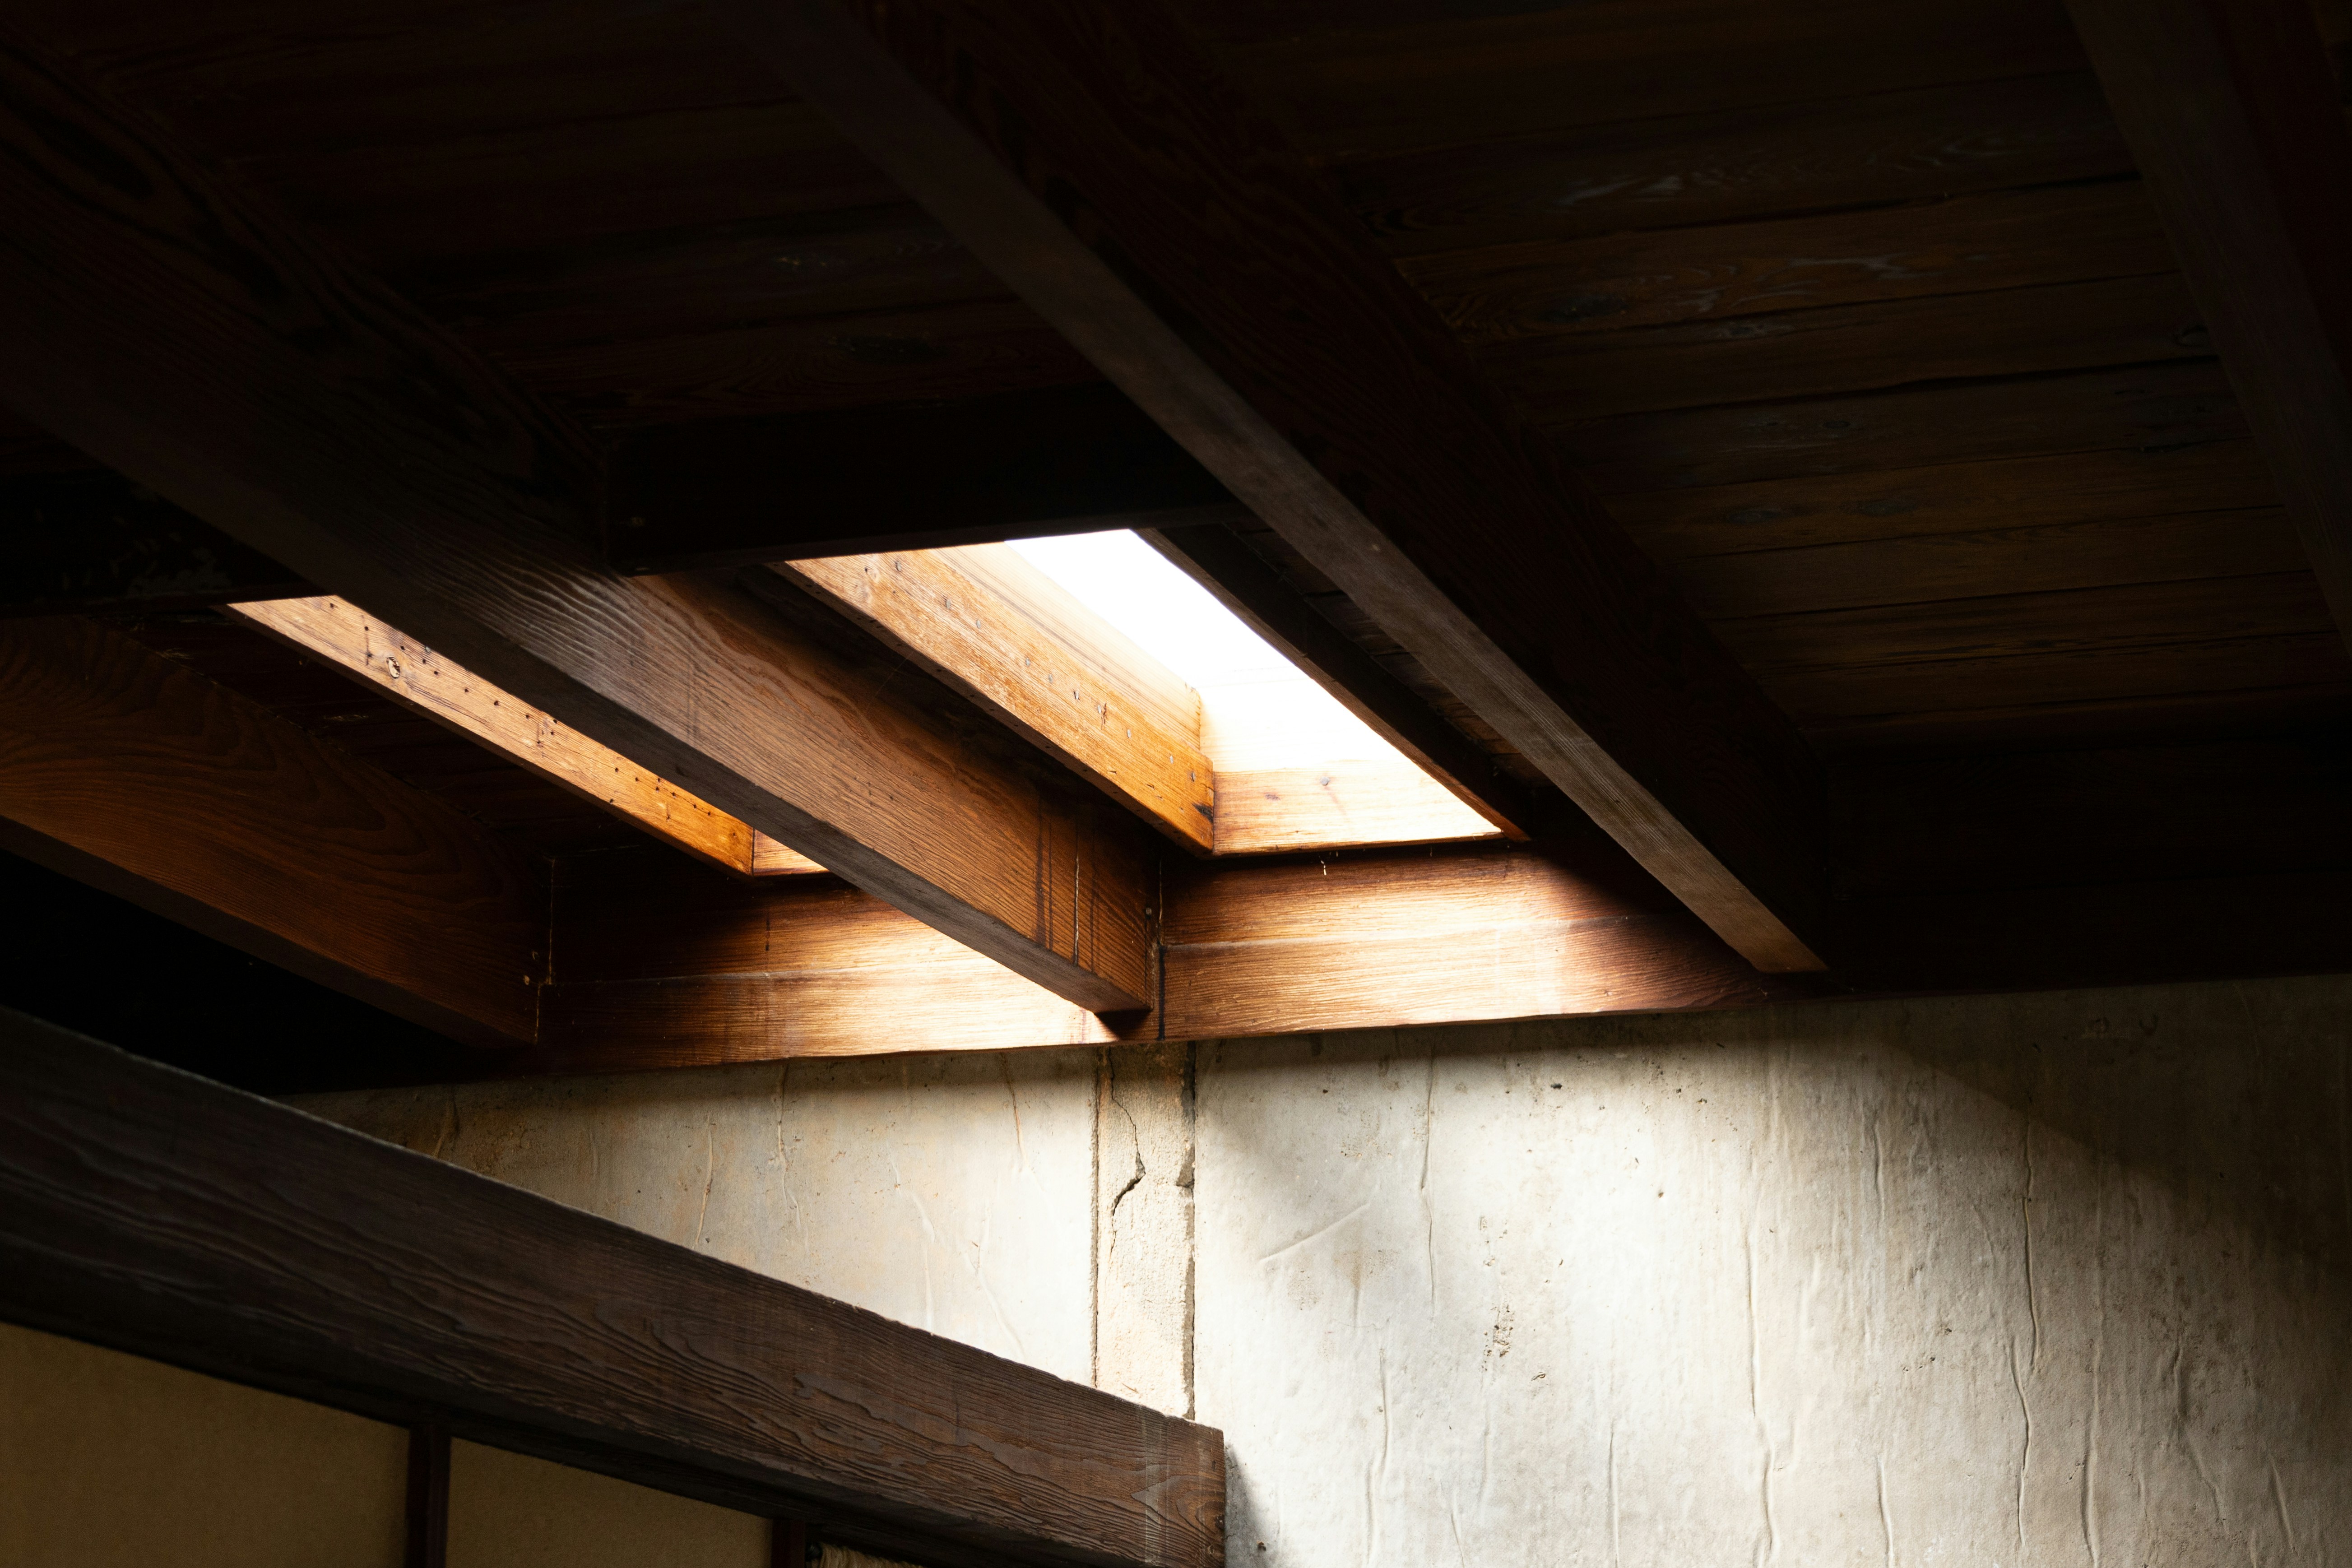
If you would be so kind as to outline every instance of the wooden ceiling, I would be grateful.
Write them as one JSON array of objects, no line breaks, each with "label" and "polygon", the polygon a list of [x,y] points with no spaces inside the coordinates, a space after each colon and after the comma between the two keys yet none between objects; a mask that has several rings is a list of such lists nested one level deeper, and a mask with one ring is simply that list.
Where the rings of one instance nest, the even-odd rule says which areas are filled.
[{"label": "wooden ceiling", "polygon": [[[1102,8],[1031,0],[897,6],[247,0],[194,8],[135,0],[26,0],[10,16],[32,55],[111,97],[184,163],[393,292],[572,430],[614,486],[596,549],[625,574],[1124,523],[1162,527],[1176,550],[1447,773],[1548,843],[1592,843],[1585,813],[1736,950],[1769,971],[1828,966],[1832,988],[2012,983],[2334,964],[2336,938],[2300,923],[2352,872],[2352,665],[2321,566],[2348,527],[2332,468],[2352,440],[2331,332],[2246,305],[2250,279],[2352,258],[2343,121],[2328,64],[2352,8],[2166,0],[2164,26],[2117,27],[2101,0],[1821,0],[1763,7],[1743,0],[1180,0]],[[226,626],[148,622],[140,638],[434,793],[542,859],[614,843],[612,823],[504,767]],[[19,375],[5,458],[28,539],[36,476],[93,468],[89,417]],[[123,471],[334,593],[382,592],[207,504],[174,462],[129,462]],[[2163,105],[2202,92],[2253,126],[2221,174],[2167,147]],[[125,608],[115,601],[18,585],[16,609]],[[2219,220],[2197,204],[2221,184],[2256,191]],[[2341,308],[2293,282],[2255,293]]]}]

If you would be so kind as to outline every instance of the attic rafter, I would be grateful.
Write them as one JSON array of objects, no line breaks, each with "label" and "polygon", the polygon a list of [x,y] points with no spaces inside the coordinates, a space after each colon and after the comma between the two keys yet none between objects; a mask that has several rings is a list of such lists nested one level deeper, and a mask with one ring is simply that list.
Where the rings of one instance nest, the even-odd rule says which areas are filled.
[{"label": "attic rafter", "polygon": [[1271,127],[1218,81],[1171,17],[1152,4],[1102,7],[1065,0],[1014,5],[929,0],[881,7],[823,0],[733,0],[722,8],[745,41],[1298,551],[1746,957],[1770,971],[1819,968],[1808,937],[1822,891],[1818,779],[1799,736],[1596,505],[1571,489],[1480,378],[1465,352]]},{"label": "attic rafter", "polygon": [[0,394],[29,418],[333,594],[349,598],[528,702],[1069,1000],[1099,1011],[1141,1007],[1149,995],[1148,846],[1140,830],[1066,776],[980,741],[951,714],[882,684],[835,646],[722,581],[626,577],[604,563],[597,537],[601,462],[591,444],[373,279],[356,273],[265,204],[205,174],[142,120],[25,46],[0,43],[0,195],[12,217],[0,254],[0,327],[14,346],[0,365]]},{"label": "attic rafter", "polygon": [[2069,0],[2069,9],[2148,190],[2341,634],[2352,644],[2352,309],[2342,282],[2352,267],[2352,138],[2311,5],[2305,0]]}]

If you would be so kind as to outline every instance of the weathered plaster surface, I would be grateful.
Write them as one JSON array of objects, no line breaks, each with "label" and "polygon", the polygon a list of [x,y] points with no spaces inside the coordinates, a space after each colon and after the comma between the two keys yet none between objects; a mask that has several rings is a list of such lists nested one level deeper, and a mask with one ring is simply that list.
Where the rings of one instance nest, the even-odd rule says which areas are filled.
[{"label": "weathered plaster surface", "polygon": [[1226,1431],[1232,1471],[1230,1560],[1236,1563],[1909,1563],[2152,1565],[2352,1562],[2352,981],[2323,980],[1427,1030],[1202,1046],[1198,1068],[1199,1416]]},{"label": "weathered plaster surface", "polygon": [[308,1097],[299,1103],[313,1112],[660,1237],[1077,1381],[1090,1378],[1092,1212],[1096,1057],[1094,1050],[889,1057]]},{"label": "weathered plaster surface", "polygon": [[319,1099],[310,1108],[672,1239],[1171,1410],[1187,1398],[1228,1437],[1234,1563],[1692,1564],[2352,1564],[2352,978],[1425,1029],[1119,1050],[887,1058]]},{"label": "weathered plaster surface", "polygon": [[1192,1415],[1193,1090],[1189,1044],[1171,1043],[1106,1050],[1098,1099],[1099,1149],[1097,1189],[1096,1385],[1174,1415]]}]

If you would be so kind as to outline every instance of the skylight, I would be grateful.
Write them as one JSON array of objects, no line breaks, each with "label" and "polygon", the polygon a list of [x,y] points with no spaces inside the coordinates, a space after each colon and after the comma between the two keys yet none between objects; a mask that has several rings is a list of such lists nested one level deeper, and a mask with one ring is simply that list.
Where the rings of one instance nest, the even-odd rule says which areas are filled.
[{"label": "skylight", "polygon": [[[1130,531],[1010,542],[1013,551],[1200,693],[1202,749],[1215,766],[1220,837],[1232,828],[1238,846],[1244,823],[1270,815],[1267,803],[1316,804],[1312,815],[1281,814],[1302,824],[1294,847],[1427,841],[1492,837],[1496,831],[1234,615],[1210,593]],[[1283,847],[1249,836],[1253,847]]]}]

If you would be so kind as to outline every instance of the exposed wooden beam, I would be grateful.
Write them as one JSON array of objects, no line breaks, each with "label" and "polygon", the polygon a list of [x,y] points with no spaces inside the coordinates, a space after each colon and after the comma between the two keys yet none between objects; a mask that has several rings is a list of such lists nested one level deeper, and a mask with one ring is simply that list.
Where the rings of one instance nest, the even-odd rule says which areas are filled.
[{"label": "exposed wooden beam", "polygon": [[0,560],[0,617],[123,612],[167,613],[203,608],[240,599],[272,598],[310,591],[297,574],[162,498],[110,470],[22,476],[0,479],[0,532],[9,542]]},{"label": "exposed wooden beam", "polygon": [[1265,120],[1220,83],[1171,16],[1153,3],[1108,8],[1064,0],[1012,7],[940,0],[877,5],[850,0],[729,0],[721,6],[748,45],[1272,526],[1741,952],[1768,971],[1819,967],[1807,938],[1823,893],[1818,779],[1801,740],[1600,508],[1561,479],[1541,441],[1499,404],[1456,341]]},{"label": "exposed wooden beam", "polygon": [[1217,1433],[656,1239],[616,1224],[8,1013],[0,1013],[0,1317],[391,1420],[442,1419],[459,1435],[758,1513],[812,1519],[830,1542],[952,1568],[1055,1563],[1099,1568],[1211,1568],[1224,1562],[1223,1444]]},{"label": "exposed wooden beam", "polygon": [[1214,847],[1216,800],[1213,766],[1200,748],[1199,697],[1002,544],[942,551],[906,551],[821,558],[779,565],[775,571],[839,603],[909,656],[1003,716],[1007,723],[1181,846],[1204,852]]},{"label": "exposed wooden beam", "polygon": [[404,705],[482,742],[535,773],[714,866],[748,876],[820,871],[815,863],[498,688],[345,601],[316,596],[227,605],[226,613],[346,670]]},{"label": "exposed wooden beam", "polygon": [[730,883],[649,851],[579,858],[557,869],[555,982],[547,989],[541,1046],[498,1063],[496,1074],[631,1070],[908,1049],[986,1049],[1745,1005],[1819,993],[1818,979],[1759,975],[1606,841],[1590,831],[1578,842],[1521,847],[1495,842],[1255,860],[1169,859],[1163,989],[1153,1017],[1098,1020],[967,952],[875,900],[822,879]]},{"label": "exposed wooden beam", "polygon": [[612,560],[625,572],[663,572],[840,554],[932,548],[1133,526],[1155,517],[1179,521],[1234,504],[1223,487],[1114,387],[1103,384],[1017,394],[935,406],[845,410],[709,421],[643,431],[622,439],[613,463]]},{"label": "exposed wooden beam", "polygon": [[603,1072],[819,1056],[1107,1044],[1158,1032],[1148,1018],[1101,1018],[1039,987],[865,893],[826,877],[751,882],[718,878],[648,849],[570,858],[556,863],[559,984],[548,988],[540,1047],[499,1068],[499,1072]]},{"label": "exposed wooden beam", "polygon": [[58,436],[600,742],[1071,1000],[1098,1010],[1139,1007],[1148,994],[1148,844],[1074,784],[975,742],[958,721],[873,680],[825,643],[722,582],[623,576],[604,563],[599,530],[600,465],[592,446],[380,284],[350,269],[298,227],[163,143],[153,126],[25,46],[0,49],[0,200],[10,213],[9,242],[0,248],[0,395]]},{"label": "exposed wooden beam", "polygon": [[1538,805],[1530,792],[1496,767],[1495,761],[1364,649],[1316,611],[1226,525],[1210,522],[1142,530],[1142,536],[1221,601],[1225,606],[1426,773],[1508,836],[1524,838],[1538,826]]},{"label": "exposed wooden beam", "polygon": [[471,1044],[511,1046],[534,1039],[548,945],[544,882],[520,854],[442,801],[383,775],[199,675],[94,622],[51,619],[0,626],[0,831],[6,847],[300,973]]},{"label": "exposed wooden beam", "polygon": [[2309,0],[2068,0],[2069,9],[2139,169],[2341,634],[2352,641],[2352,303],[2344,284],[2352,274],[2352,138]]}]

